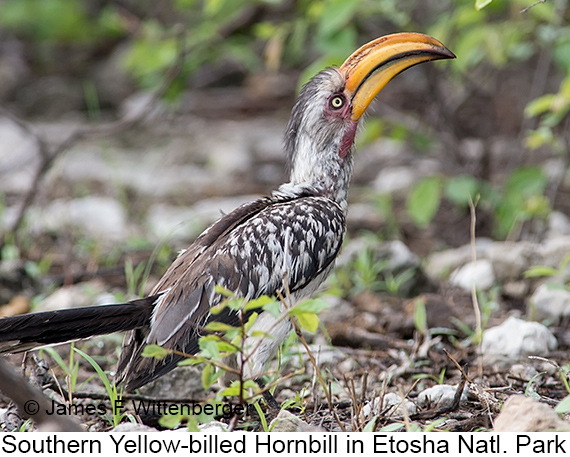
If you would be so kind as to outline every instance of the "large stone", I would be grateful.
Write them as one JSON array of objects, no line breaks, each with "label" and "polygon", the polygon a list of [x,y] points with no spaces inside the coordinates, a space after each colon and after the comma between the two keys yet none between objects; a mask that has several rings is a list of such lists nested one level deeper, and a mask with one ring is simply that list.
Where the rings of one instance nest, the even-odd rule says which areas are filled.
[{"label": "large stone", "polygon": [[[452,405],[457,391],[457,386],[447,385],[436,385],[421,392],[420,392],[417,398],[417,403],[420,407],[433,409],[438,408],[448,407]],[[464,402],[467,401],[469,391],[468,386],[465,386],[461,396],[460,402]]]},{"label": "large stone", "polygon": [[513,395],[506,400],[504,404],[501,412],[495,420],[494,427],[494,432],[517,432],[521,433],[536,432],[570,431],[570,423],[561,419],[558,415],[551,407],[532,398],[521,395]]},{"label": "large stone", "polygon": [[554,238],[566,235],[570,235],[570,218],[565,214],[559,211],[552,211],[548,217],[548,230],[545,238]]},{"label": "large stone", "polygon": [[[411,401],[403,398],[397,394],[390,391],[381,397],[376,397],[371,401],[367,403],[362,407],[361,412],[363,419],[368,420],[372,419],[372,418],[381,414],[385,415],[401,417],[404,416],[404,407],[407,416],[417,413],[417,406]],[[381,399],[383,403],[379,403]]]},{"label": "large stone", "polygon": [[[430,254],[427,260],[426,273],[432,278],[439,279],[447,277],[455,270],[468,263],[473,261],[473,252],[471,244],[467,244],[457,248],[444,250]],[[475,244],[476,259],[482,259],[487,258],[489,253],[494,248],[494,242],[487,238],[477,238]]]},{"label": "large stone", "polygon": [[570,316],[570,291],[559,285],[545,283],[539,286],[535,291],[530,299],[530,313],[533,318],[540,321],[547,321],[551,323],[558,323],[564,318]]},{"label": "large stone", "polygon": [[37,147],[32,136],[27,133],[13,122],[4,118],[0,118],[0,193],[12,193],[21,194],[27,191],[31,186],[33,181],[35,168],[38,166],[39,158]]},{"label": "large stone", "polygon": [[66,200],[58,199],[41,208],[34,208],[28,214],[28,223],[32,233],[61,232],[68,230],[76,231],[83,236],[90,237],[102,241],[123,241],[129,234],[127,223],[127,218],[125,210],[117,200],[105,197],[91,196],[82,199]]},{"label": "large stone", "polygon": [[189,398],[194,401],[202,401],[206,399],[207,393],[204,389],[201,379],[203,366],[181,366],[171,371],[152,382],[140,388],[140,392],[144,395],[155,398],[185,399]]},{"label": "large stone", "polygon": [[489,260],[484,259],[468,263],[454,271],[451,275],[450,282],[452,285],[457,286],[467,291],[471,291],[474,285],[477,290],[487,290],[491,288],[495,281],[493,266]]},{"label": "large stone", "polygon": [[66,286],[59,288],[43,300],[39,305],[35,311],[48,311],[60,309],[67,309],[80,307],[91,306],[102,303],[101,297],[105,296],[104,302],[108,304],[116,302],[106,294],[107,289],[105,284],[101,281],[97,280]]},{"label": "large stone", "polygon": [[417,177],[413,170],[409,167],[403,166],[396,166],[398,167],[383,168],[372,183],[374,190],[382,194],[393,194],[391,193],[406,191],[411,188]]},{"label": "large stone", "polygon": [[482,355],[484,363],[489,364],[496,364],[507,366],[511,365],[530,355],[539,356],[548,356],[550,352],[557,348],[557,341],[553,334],[543,325],[537,322],[528,322],[511,316],[504,322],[501,325],[485,330],[482,343]]}]

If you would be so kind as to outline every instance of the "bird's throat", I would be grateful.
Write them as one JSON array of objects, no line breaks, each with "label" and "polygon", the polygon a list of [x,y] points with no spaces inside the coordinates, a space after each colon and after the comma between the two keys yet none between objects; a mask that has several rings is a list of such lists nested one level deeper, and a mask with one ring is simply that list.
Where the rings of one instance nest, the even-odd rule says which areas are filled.
[{"label": "bird's throat", "polygon": [[350,151],[354,142],[358,124],[357,121],[351,121],[351,122],[342,139],[339,151],[339,155],[342,159],[346,158]]}]

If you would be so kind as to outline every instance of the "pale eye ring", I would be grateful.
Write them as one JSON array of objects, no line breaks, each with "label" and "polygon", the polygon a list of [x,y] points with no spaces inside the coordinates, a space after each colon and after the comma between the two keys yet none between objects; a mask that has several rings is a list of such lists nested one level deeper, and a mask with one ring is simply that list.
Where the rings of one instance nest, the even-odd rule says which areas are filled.
[{"label": "pale eye ring", "polygon": [[330,108],[336,110],[341,109],[344,105],[345,104],[345,100],[343,96],[339,95],[335,95],[330,99],[329,104]]}]

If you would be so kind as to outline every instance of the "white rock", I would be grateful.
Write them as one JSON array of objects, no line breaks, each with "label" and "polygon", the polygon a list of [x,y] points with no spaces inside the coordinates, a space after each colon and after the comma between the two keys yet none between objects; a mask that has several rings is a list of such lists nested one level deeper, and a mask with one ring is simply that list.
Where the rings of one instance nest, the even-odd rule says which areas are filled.
[{"label": "white rock", "polygon": [[119,433],[127,433],[131,432],[135,433],[139,433],[158,432],[158,430],[152,427],[142,424],[129,422],[125,422],[120,424],[113,428],[110,432]]},{"label": "white rock", "polygon": [[[537,264],[549,266],[556,268],[558,268],[566,255],[570,252],[570,235],[565,235],[545,240],[540,246],[539,249],[540,259]],[[570,265],[567,266],[567,271],[570,270]]]},{"label": "white rock", "polygon": [[480,161],[483,157],[486,152],[486,145],[484,141],[478,138],[468,138],[461,141],[460,145],[462,156],[470,160],[475,161]]},{"label": "white rock", "polygon": [[[431,278],[438,279],[448,277],[451,272],[473,260],[473,254],[471,245],[467,244],[460,247],[432,253],[427,260],[426,272]],[[487,238],[477,238],[475,244],[476,255],[478,259],[483,259],[487,257],[489,252],[493,249],[494,242]]]},{"label": "white rock", "polygon": [[498,326],[487,329],[484,333],[481,347],[483,360],[486,364],[503,363],[510,365],[529,355],[542,356],[546,356],[553,350],[557,349],[557,341],[553,334],[543,325],[537,322],[528,322],[514,317],[510,317],[504,322]]},{"label": "white rock", "polygon": [[566,159],[562,157],[553,157],[555,158],[548,159],[543,162],[541,166],[543,170],[547,176],[549,181],[553,182],[561,180],[564,176],[564,173],[567,169],[566,163]]},{"label": "white rock", "polygon": [[537,320],[541,321],[545,320],[552,323],[558,323],[562,318],[570,316],[570,291],[560,286],[545,283],[539,286],[535,291],[530,299],[531,315]]},{"label": "white rock", "polygon": [[0,191],[3,193],[7,192],[12,193],[22,193],[28,190],[32,184],[35,169],[37,165],[39,157],[36,145],[32,136],[28,134],[11,121],[0,118]]},{"label": "white rock", "polygon": [[390,392],[383,396],[382,409],[384,410],[392,406],[396,407],[392,410],[394,415],[403,416],[403,407],[405,406],[408,415],[417,413],[417,406],[411,401],[407,399],[402,400],[400,396],[394,393]]},{"label": "white rock", "polygon": [[388,161],[400,160],[406,153],[406,147],[405,142],[387,138],[381,137],[365,146],[358,153],[360,158],[364,157],[364,161],[367,162],[371,160],[367,157],[370,156],[375,159],[379,159],[385,163]]},{"label": "white rock", "polygon": [[410,167],[400,166],[391,167],[382,169],[376,178],[372,183],[372,187],[378,192],[384,194],[391,194],[400,191],[404,191],[411,188],[416,179],[416,175]]},{"label": "white rock", "polygon": [[281,410],[275,419],[270,423],[269,428],[272,432],[322,432],[326,431],[322,427],[311,425],[302,420],[287,410]]},{"label": "white rock", "polygon": [[105,285],[100,281],[94,280],[87,282],[81,283],[62,287],[58,289],[43,300],[38,306],[37,311],[47,311],[61,309],[65,309],[95,305],[99,296],[105,292]]},{"label": "white rock", "polygon": [[405,406],[408,415],[417,413],[417,407],[414,403],[407,399],[403,400],[399,395],[389,392],[383,396],[382,407],[379,408],[381,397],[375,397],[372,401],[368,402],[362,407],[361,414],[364,420],[372,418],[388,408],[393,407],[386,415],[402,417],[404,414],[403,407]]},{"label": "white rock", "polygon": [[251,153],[243,139],[238,136],[219,137],[219,135],[214,139],[212,138],[208,145],[210,154],[209,161],[209,166],[222,176],[230,176],[237,173],[247,173],[251,168]]},{"label": "white rock", "polygon": [[510,367],[509,374],[514,377],[528,382],[532,379],[537,375],[538,375],[538,371],[532,366],[521,363],[517,363]]},{"label": "white rock", "polygon": [[208,393],[204,390],[201,378],[202,374],[203,368],[198,366],[180,366],[171,371],[148,384],[144,385],[141,389],[142,394],[150,397],[159,398],[163,397],[166,392],[170,397],[177,398],[184,398],[190,392],[194,400],[199,401],[204,400]]},{"label": "white rock", "polygon": [[70,200],[56,200],[45,207],[32,209],[27,217],[30,228],[33,233],[43,233],[47,231],[60,232],[68,229],[77,230],[83,235],[100,240],[119,241],[123,240],[128,236],[127,219],[124,208],[115,200],[111,198],[93,196],[80,199]]},{"label": "white rock", "polygon": [[65,159],[58,164],[57,170],[53,172],[50,176],[53,180],[64,180],[73,184],[91,182],[100,183],[106,186],[112,186],[118,175],[119,171],[125,167],[132,170],[132,164],[124,163],[120,158],[125,155],[123,150],[112,150],[107,157],[104,154],[103,149],[100,145],[88,144],[81,144],[70,150],[65,156]]},{"label": "white rock", "polygon": [[[135,119],[139,116],[148,108],[149,104],[153,99],[154,95],[147,92],[140,91],[132,94],[121,102],[118,111],[121,118],[126,121]],[[154,101],[152,107],[144,117],[146,121],[150,119],[155,120],[161,120],[167,112],[166,105],[158,101]]]},{"label": "white rock", "polygon": [[552,211],[548,217],[548,230],[546,236],[548,238],[554,238],[561,235],[570,235],[570,218],[565,214],[561,212],[557,211]]},{"label": "white rock", "polygon": [[[417,402],[418,406],[426,408],[429,407],[430,409],[437,408],[447,407],[452,405],[457,390],[457,386],[447,385],[437,385],[420,392],[417,398]],[[460,402],[464,402],[467,401],[469,388],[466,385],[462,393]]]},{"label": "white rock", "polygon": [[450,283],[467,291],[472,291],[473,284],[477,290],[487,290],[495,283],[495,277],[492,264],[489,260],[483,259],[468,263],[453,272],[450,278]]},{"label": "white rock", "polygon": [[[211,421],[209,422],[204,424],[200,424],[199,426],[200,432],[207,433],[220,433],[227,432],[228,430],[228,425],[224,423],[217,421]],[[181,429],[182,432],[186,429]]]},{"label": "white rock", "polygon": [[393,241],[385,242],[380,246],[379,253],[381,258],[387,258],[388,262],[388,269],[391,271],[395,271],[413,267],[417,267],[421,264],[418,256],[411,252],[407,246],[401,241],[395,240]]},{"label": "white rock", "polygon": [[536,262],[536,251],[538,247],[535,243],[525,242],[494,242],[491,249],[489,249],[485,256],[492,264],[494,273],[497,281],[501,282],[516,280],[522,278],[524,272],[532,265]]},{"label": "white rock", "polygon": [[551,432],[570,431],[570,424],[560,418],[553,408],[532,398],[522,395],[513,395],[506,400],[501,411],[494,424],[494,431],[497,432]]}]

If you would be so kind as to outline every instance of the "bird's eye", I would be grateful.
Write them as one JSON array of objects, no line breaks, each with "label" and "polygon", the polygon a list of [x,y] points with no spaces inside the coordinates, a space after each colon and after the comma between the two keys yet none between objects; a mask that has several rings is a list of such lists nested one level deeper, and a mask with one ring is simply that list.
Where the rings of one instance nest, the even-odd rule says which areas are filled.
[{"label": "bird's eye", "polygon": [[330,99],[329,104],[331,108],[337,110],[343,107],[345,102],[345,101],[344,97],[340,95],[336,95]]}]

